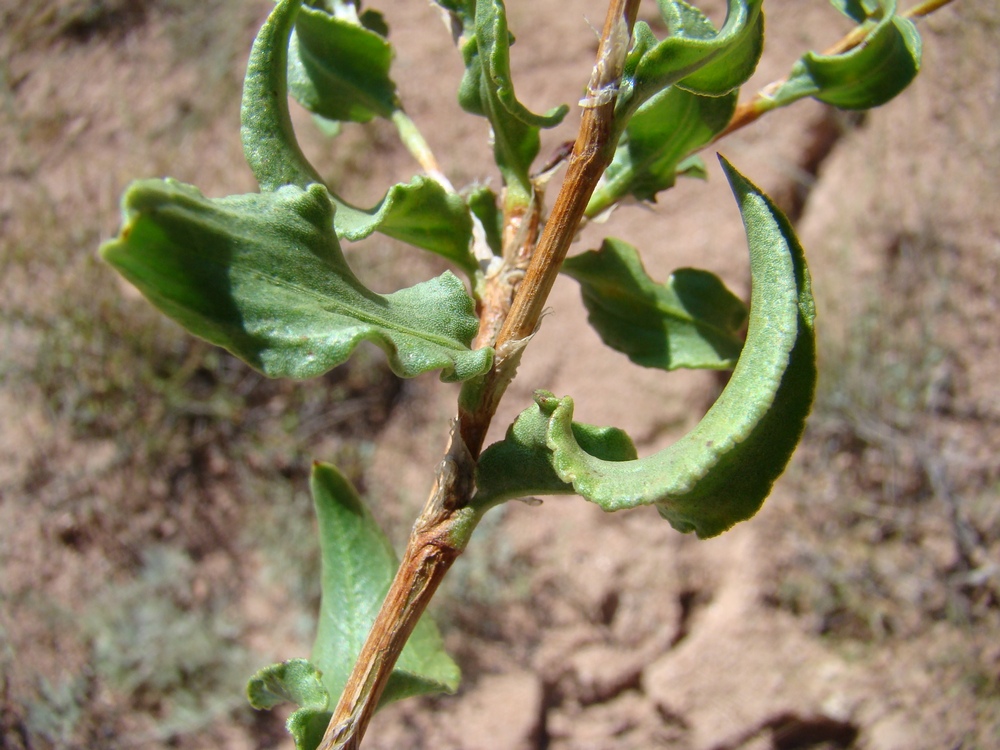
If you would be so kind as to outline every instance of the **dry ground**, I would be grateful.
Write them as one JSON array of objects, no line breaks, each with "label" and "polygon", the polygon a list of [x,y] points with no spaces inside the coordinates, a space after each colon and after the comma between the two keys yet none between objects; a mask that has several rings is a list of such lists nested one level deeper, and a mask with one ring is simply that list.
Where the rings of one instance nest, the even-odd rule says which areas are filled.
[{"label": "dry ground", "polygon": [[[609,516],[575,498],[506,507],[485,523],[440,595],[438,618],[466,677],[458,696],[401,703],[378,716],[366,745],[375,748],[610,750],[977,749],[1000,748],[1000,302],[1000,183],[999,9],[992,3],[959,2],[923,24],[926,70],[903,98],[859,121],[807,104],[758,124],[722,145],[729,158],[782,201],[796,219],[813,271],[819,308],[822,380],[815,413],[791,469],[757,519],[709,543],[676,534],[651,511]],[[240,687],[253,668],[308,651],[317,599],[315,545],[305,478],[312,457],[336,461],[367,490],[377,513],[399,542],[421,503],[451,416],[455,391],[427,377],[399,384],[370,351],[316,383],[271,383],[163,321],[95,259],[96,245],[116,231],[118,197],[130,178],[170,174],[216,195],[254,190],[237,142],[238,90],[247,48],[270,4],[175,0],[1,0],[0,5],[0,284],[0,748],[287,747],[279,718],[244,707]],[[646,453],[672,441],[710,404],[720,385],[712,375],[643,372],[603,349],[587,325],[573,282],[564,281],[498,420],[498,434],[539,386],[576,397],[581,420],[626,427]],[[581,248],[608,232],[644,248],[654,277],[691,263],[715,271],[735,290],[748,291],[742,233],[731,197],[715,169],[709,182],[681,184],[654,210],[622,209],[608,225],[586,231]],[[430,7],[416,0],[389,8],[404,101],[457,185],[490,175],[484,122],[460,115],[452,97],[461,67]],[[536,109],[576,99],[592,62],[601,2],[510,1],[515,73],[523,95]],[[385,127],[350,128],[332,143],[299,116],[299,131],[326,174],[363,202],[414,170]],[[759,85],[780,76],[802,48],[826,46],[842,31],[825,0],[768,0],[769,42]],[[441,271],[437,262],[376,239],[351,255],[361,274],[382,290]],[[566,130],[547,139],[546,150],[572,135]],[[718,18],[724,2],[703,3]]]}]

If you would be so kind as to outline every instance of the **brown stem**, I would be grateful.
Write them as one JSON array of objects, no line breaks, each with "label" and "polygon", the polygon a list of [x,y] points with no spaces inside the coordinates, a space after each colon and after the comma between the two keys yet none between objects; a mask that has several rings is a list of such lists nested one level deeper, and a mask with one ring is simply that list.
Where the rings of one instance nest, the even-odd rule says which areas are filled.
[{"label": "brown stem", "polygon": [[[318,750],[357,750],[395,664],[407,640],[448,569],[463,550],[479,518],[466,507],[474,491],[475,461],[498,402],[513,376],[523,343],[535,330],[546,299],[596,183],[613,155],[614,144],[608,141],[612,131],[615,97],[604,95],[617,89],[639,0],[612,0],[598,51],[598,60],[588,93],[597,103],[586,109],[567,175],[536,250],[531,253],[538,214],[520,218],[529,222],[525,236],[506,253],[507,270],[498,287],[507,292],[484,298],[481,330],[476,345],[497,344],[496,362],[479,387],[473,406],[460,409],[459,419],[426,505],[411,534],[403,559],[336,707]],[[510,271],[516,277],[529,255],[531,259],[522,284],[509,281]]]},{"label": "brown stem", "polygon": [[585,108],[579,133],[568,161],[567,173],[531,261],[497,341],[498,349],[507,343],[525,339],[534,333],[563,260],[579,226],[588,202],[601,176],[613,157],[615,144],[611,139],[614,121],[615,96],[602,101],[600,93],[612,90],[620,80],[628,44],[622,45],[623,27],[626,41],[631,35],[638,7],[638,0],[612,0],[606,19],[598,52],[598,62],[588,89],[588,97],[596,102]]},{"label": "brown stem", "polygon": [[361,651],[319,746],[319,750],[357,750],[397,660],[413,630],[448,570],[463,550],[477,520],[466,513],[441,511],[471,497],[474,466],[457,433],[453,433],[447,454],[440,465],[430,497],[410,536],[403,558]]}]

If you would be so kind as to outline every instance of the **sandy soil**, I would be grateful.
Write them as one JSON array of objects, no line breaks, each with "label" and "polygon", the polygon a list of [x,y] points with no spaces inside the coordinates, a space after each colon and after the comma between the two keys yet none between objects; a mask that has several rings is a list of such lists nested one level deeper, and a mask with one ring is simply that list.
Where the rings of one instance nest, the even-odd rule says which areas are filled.
[{"label": "sandy soil", "polygon": [[[519,750],[742,749],[983,750],[1000,745],[1000,346],[996,335],[1000,257],[998,89],[1000,12],[989,4],[959,3],[924,22],[925,70],[904,97],[858,121],[809,103],[774,116],[724,142],[722,151],[793,213],[812,268],[818,304],[822,379],[815,413],[793,465],[757,519],[707,543],[676,534],[651,511],[608,515],[574,497],[506,507],[486,522],[441,593],[436,614],[466,677],[458,696],[398,703],[375,719],[366,747]],[[394,539],[401,540],[424,498],[454,407],[455,389],[428,377],[398,385],[374,356],[313,385],[268,384],[161,322],[94,260],[95,246],[117,229],[117,198],[129,178],[170,174],[215,195],[253,190],[237,141],[238,89],[245,53],[269,4],[47,0],[29,15],[19,3],[1,2],[0,224],[3,266],[0,461],[0,748],[288,747],[279,718],[243,707],[238,686],[259,665],[308,652],[316,566],[304,480],[310,458],[335,459],[360,481]],[[575,396],[579,420],[627,428],[644,454],[669,444],[695,422],[720,389],[715,375],[642,371],[603,347],[589,327],[574,283],[564,279],[496,422],[497,437],[538,387]],[[654,209],[629,208],[582,234],[581,250],[609,233],[637,244],[655,278],[687,264],[711,269],[742,295],[748,288],[742,227],[718,169],[707,183],[683,183]],[[389,11],[404,102],[458,186],[491,175],[485,121],[460,116],[452,95],[462,67],[431,7],[415,1]],[[601,4],[509,3],[519,93],[536,109],[576,99],[591,65]],[[297,129],[325,172],[357,183],[361,202],[415,169],[385,128],[349,129],[331,144],[298,112]],[[782,75],[799,50],[834,42],[841,29],[827,3],[768,0],[768,50],[755,87]],[[375,239],[352,254],[361,274],[381,290],[437,273],[438,262]],[[546,137],[543,152],[572,136],[572,125]],[[725,3],[705,2],[718,20]]]}]

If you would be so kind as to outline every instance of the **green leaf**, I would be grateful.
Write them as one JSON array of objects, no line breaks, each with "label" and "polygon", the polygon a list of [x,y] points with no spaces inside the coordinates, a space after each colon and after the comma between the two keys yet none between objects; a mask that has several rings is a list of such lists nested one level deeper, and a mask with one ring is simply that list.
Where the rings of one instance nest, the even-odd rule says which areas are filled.
[{"label": "green leaf", "polygon": [[[914,24],[909,20],[897,15],[895,0],[879,0],[875,22],[860,45],[837,56],[808,52],[794,65],[788,79],[762,101],[761,109],[766,110],[785,106],[806,96],[843,109],[867,109],[879,106],[891,100],[908,86],[920,71],[922,53],[922,41]],[[840,9],[855,19],[862,12],[871,15],[862,5],[847,2]]]},{"label": "green leaf", "polygon": [[[756,13],[744,26],[738,17],[739,11],[732,2],[729,6],[727,20],[722,33],[718,33],[710,22],[699,10],[680,0],[658,0],[662,15],[672,33],[717,44],[731,23],[734,30],[731,38],[711,57],[710,61],[701,66],[693,73],[681,79],[676,85],[695,93],[712,96],[717,96],[732,92],[746,81],[755,71],[763,50],[764,34],[764,16],[761,3],[743,3],[747,12]],[[753,10],[753,4],[760,10]]]},{"label": "green leaf", "polygon": [[311,185],[307,191],[290,185],[269,193],[206,199],[196,188],[173,181],[146,180],[133,183],[123,198],[124,225],[118,238],[103,245],[100,254],[161,310],[193,333],[223,347],[270,377],[306,378],[320,375],[345,360],[361,340],[368,340],[386,351],[393,371],[404,378],[441,368],[443,380],[465,380],[488,370],[493,352],[468,349],[479,324],[462,283],[448,271],[438,278],[385,296],[372,293],[355,277],[345,260],[333,229],[333,207],[323,185]]},{"label": "green leaf", "polygon": [[[397,568],[398,561],[388,541],[348,480],[331,465],[314,463],[310,485],[319,521],[322,562],[322,599],[316,639],[312,659],[322,672],[324,684],[331,695],[340,696]],[[455,692],[460,678],[459,669],[444,650],[440,633],[426,614],[418,623],[400,657],[382,696],[380,705],[414,695],[438,692]]]},{"label": "green leaf", "polygon": [[360,20],[335,16],[323,10],[305,6],[298,14],[289,49],[287,79],[291,94],[309,111],[332,120],[366,122],[377,116],[388,117],[400,106],[395,85],[389,75],[394,50],[384,36],[361,25]]},{"label": "green leaf", "polygon": [[[242,136],[246,158],[263,191],[267,192],[291,184],[304,188],[323,181],[301,152],[291,124],[286,91],[286,68],[293,77],[304,70],[302,60],[288,68],[286,63],[289,35],[298,10],[299,0],[281,0],[261,29],[253,48],[244,87]],[[364,209],[353,206],[331,191],[329,196],[337,207],[336,228],[339,235],[355,241],[376,231],[446,257],[471,275],[478,268],[471,253],[472,223],[468,208],[459,196],[451,195],[431,179],[417,177],[407,184],[394,185],[374,208]],[[362,110],[388,116],[398,106],[393,83],[372,84],[371,94],[382,103],[368,103],[376,109],[357,109],[357,97],[342,96],[335,85],[339,80],[331,73],[311,79],[318,88],[307,97],[302,88],[297,92],[317,114],[329,119],[357,119]],[[299,15],[301,44],[316,37],[315,56],[323,54],[321,41],[339,48],[341,34],[365,39],[364,45],[382,38],[359,25],[312,8],[304,8]],[[363,87],[380,75],[371,60],[346,42],[342,52],[351,65],[358,64],[360,73],[349,85]],[[386,45],[382,67],[387,71],[391,52]],[[333,110],[342,105],[352,111],[351,117]],[[310,96],[332,104],[308,104]]]},{"label": "green leaf", "polygon": [[679,531],[694,531],[701,537],[711,537],[756,514],[798,443],[811,403],[815,382],[814,307],[803,253],[787,220],[768,198],[724,161],[724,166],[739,204],[747,232],[751,255],[752,297],[747,340],[734,374],[721,396],[695,428],[675,444],[651,456],[633,461],[609,462],[589,453],[576,439],[572,429],[573,399],[535,397],[541,411],[549,416],[547,443],[555,473],[584,497],[609,511],[651,504]]},{"label": "green leaf", "polygon": [[880,0],[831,0],[831,4],[846,16],[858,23],[863,23],[872,15],[877,12]]},{"label": "green leaf", "polygon": [[459,195],[449,192],[433,179],[425,176],[416,176],[407,184],[398,184],[390,188],[381,201],[372,209],[361,209],[339,201],[334,219],[334,226],[339,237],[353,241],[363,239],[375,231],[443,256],[471,275],[479,267],[471,251],[472,235],[472,220],[468,206]]},{"label": "green leaf", "polygon": [[605,172],[587,207],[586,213],[590,218],[597,215],[629,195],[641,200],[655,201],[657,192],[673,187],[681,163],[686,157],[706,144],[729,123],[736,107],[737,91],[718,97],[702,96],[671,86],[653,96],[630,119],[620,139],[612,162]]},{"label": "green leaf", "polygon": [[[489,446],[482,454],[477,466],[477,493],[471,504],[481,511],[495,504],[516,498],[535,495],[574,494],[574,488],[555,474],[546,442],[550,418],[535,403],[519,415],[502,440]],[[575,440],[589,454],[607,461],[625,461],[637,458],[635,447],[628,435],[622,430],[573,422],[571,426]],[[538,391],[536,398],[554,398],[550,392]]]},{"label": "green leaf", "polygon": [[286,728],[293,737],[296,750],[315,750],[319,747],[332,716],[332,711],[321,711],[303,708],[292,713],[286,723]]},{"label": "green leaf", "polygon": [[279,0],[258,34],[253,45],[245,77],[241,109],[241,139],[246,160],[262,190],[266,192],[275,190],[285,185],[295,185],[303,189],[313,183],[323,183],[322,179],[303,154],[295,136],[288,109],[287,88],[288,43],[293,24],[299,11],[301,0]]},{"label": "green leaf", "polygon": [[683,368],[727,369],[735,366],[743,344],[740,332],[746,320],[746,307],[716,276],[706,271],[687,268],[676,270],[664,284],[656,283],[648,276],[634,247],[622,241],[608,238],[598,251],[591,251],[566,259],[561,270],[581,284],[581,290],[590,321],[606,345],[625,354],[636,364],[668,370]]},{"label": "green leaf", "polygon": [[663,41],[658,41],[646,23],[640,21],[635,25],[633,46],[626,58],[621,87],[616,106],[616,119],[623,123],[640,106],[658,92],[675,83],[695,93],[718,96],[729,93],[743,84],[753,73],[762,47],[763,25],[760,0],[728,0],[728,14],[722,29],[716,32],[706,17],[687,3],[676,0],[659,0],[660,9],[671,35]]},{"label": "green leaf", "polygon": [[248,700],[253,708],[267,710],[283,703],[290,702],[300,707],[321,710],[328,708],[329,694],[323,684],[320,673],[308,660],[299,658],[271,665],[260,670],[249,680],[247,687]]},{"label": "green leaf", "polygon": [[[568,110],[566,106],[556,107],[542,116],[531,112],[515,97],[509,61],[510,34],[508,30],[504,5],[501,0],[479,0],[475,7],[475,34],[466,38],[462,51],[466,67],[459,91],[459,103],[467,112],[486,117],[492,126],[495,160],[509,189],[515,191],[516,199],[526,203],[531,197],[530,167],[539,150],[539,129],[554,127],[561,122]],[[457,7],[452,9],[467,23],[469,11]]]},{"label": "green leaf", "polygon": [[332,714],[328,711],[330,695],[322,680],[322,675],[308,660],[299,658],[268,666],[257,672],[250,680],[247,686],[247,694],[250,704],[256,709],[268,710],[283,703],[290,702],[300,707],[289,717],[286,727],[294,738],[296,750],[315,750],[321,741]]}]

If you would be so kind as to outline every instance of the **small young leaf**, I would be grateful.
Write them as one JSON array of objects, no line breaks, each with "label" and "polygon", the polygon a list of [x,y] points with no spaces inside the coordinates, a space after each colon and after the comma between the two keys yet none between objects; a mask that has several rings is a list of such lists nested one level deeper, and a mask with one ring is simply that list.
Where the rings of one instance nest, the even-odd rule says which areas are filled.
[{"label": "small young leaf", "polygon": [[370,292],[354,275],[346,263],[333,229],[333,207],[323,185],[311,185],[307,191],[290,185],[269,193],[206,199],[196,188],[173,181],[146,180],[133,183],[123,198],[124,225],[119,237],[102,246],[101,255],[161,310],[191,332],[225,348],[270,377],[308,378],[319,375],[344,361],[362,339],[370,341],[386,351],[393,371],[404,378],[441,368],[443,380],[466,380],[490,368],[492,351],[468,349],[479,324],[462,283],[451,273],[385,296]]},{"label": "small young leaf", "polygon": [[[552,467],[551,456],[546,443],[549,421],[549,416],[541,411],[536,403],[519,415],[502,440],[489,446],[481,455],[477,468],[477,493],[471,504],[481,511],[500,502],[521,497],[539,495],[574,494],[573,486],[559,478]],[[622,430],[572,422],[573,435],[579,445],[589,454],[607,461],[625,461],[637,458],[635,447],[628,435]],[[554,398],[550,392],[538,391],[536,398]]]},{"label": "small young leaf", "polygon": [[300,707],[324,711],[329,705],[329,694],[323,684],[320,673],[308,660],[299,658],[271,665],[260,670],[249,680],[247,687],[248,700],[253,708],[267,710],[286,702],[290,702]]},{"label": "small young leaf", "polygon": [[375,231],[443,256],[471,275],[479,267],[471,251],[472,233],[472,221],[468,205],[459,195],[447,191],[437,182],[425,176],[416,176],[409,183],[392,186],[376,207],[362,210],[339,200],[334,218],[334,226],[339,237],[353,241],[363,239]]},{"label": "small young leaf", "polygon": [[616,106],[616,119],[623,124],[636,109],[658,92],[676,83],[695,93],[718,96],[731,92],[744,83],[753,72],[760,54],[763,31],[760,0],[728,0],[728,14],[722,29],[716,33],[707,18],[693,7],[680,0],[659,0],[661,11],[672,35],[662,41],[657,40],[647,24],[639,22],[635,24],[633,46],[626,59],[621,88]]},{"label": "small young leaf", "polygon": [[[315,463],[310,484],[319,521],[322,561],[322,599],[316,639],[311,658],[321,671],[324,684],[332,697],[340,695],[398,566],[398,561],[388,541],[348,480],[331,465]],[[380,706],[408,696],[438,692],[455,692],[460,678],[459,669],[444,650],[440,633],[426,614],[418,623],[399,659],[382,696]]]},{"label": "small young leaf", "polygon": [[290,44],[288,58],[288,86],[291,93],[307,110],[332,120],[366,122],[377,116],[388,117],[399,105],[396,87],[389,74],[393,51],[385,37],[352,20],[332,15],[323,10],[306,6],[299,12]]},{"label": "small young leaf", "polygon": [[763,109],[771,109],[787,105],[804,97],[811,97],[842,109],[869,109],[888,102],[908,86],[919,72],[922,53],[922,41],[914,24],[909,20],[896,15],[896,0],[878,0],[878,13],[873,13],[857,3],[847,3],[839,6],[849,17],[856,18],[863,12],[877,20],[860,45],[842,54],[826,55],[809,52],[795,64],[787,80],[763,100]]},{"label": "small young leaf", "polygon": [[329,710],[330,695],[322,680],[322,675],[308,660],[299,658],[266,667],[257,672],[250,680],[247,687],[247,693],[250,704],[256,709],[268,710],[283,703],[290,702],[300,707],[289,717],[286,727],[293,737],[296,750],[314,750],[319,746],[332,714]]},{"label": "small young leaf", "polygon": [[677,443],[654,455],[634,461],[609,462],[591,455],[577,442],[572,429],[572,399],[536,398],[540,409],[550,417],[547,440],[556,474],[583,496],[609,511],[651,504],[678,530],[710,538],[755,514],[786,465],[798,441],[811,404],[816,375],[813,325],[814,309],[804,257],[788,221],[768,198],[724,161],[726,172],[740,205],[749,240],[753,289],[747,340],[731,381],[701,422]]},{"label": "small young leaf", "polygon": [[729,123],[736,106],[737,92],[715,97],[702,96],[671,86],[656,94],[638,109],[629,121],[620,139],[612,162],[605,172],[588,205],[586,212],[588,217],[594,217],[629,195],[641,200],[655,201],[657,192],[673,187],[679,166],[688,155],[705,145]]},{"label": "small young leaf", "polygon": [[[509,62],[509,47],[511,43],[503,0],[481,0],[475,4],[475,34],[465,40],[462,50],[466,68],[459,90],[459,103],[467,112],[486,117],[492,126],[495,160],[509,189],[516,191],[519,200],[526,202],[531,197],[530,168],[539,150],[539,129],[553,127],[560,123],[568,110],[564,105],[541,115],[530,112],[515,96]],[[463,21],[468,21],[468,10],[459,13]],[[461,10],[443,4],[455,13]]]},{"label": "small young leaf", "polygon": [[681,368],[728,369],[735,365],[743,344],[740,332],[746,320],[746,306],[710,272],[693,269],[679,269],[663,284],[655,282],[648,276],[634,247],[622,241],[608,238],[598,251],[591,251],[566,259],[562,271],[581,284],[581,291],[590,321],[606,345],[625,354],[636,364],[668,370]]},{"label": "small young leaf", "polygon": [[241,139],[247,163],[263,191],[273,191],[285,185],[295,185],[303,189],[314,182],[322,184],[322,180],[302,152],[294,133],[288,108],[287,89],[288,41],[302,0],[279,0],[255,39],[245,75],[241,111]]}]

